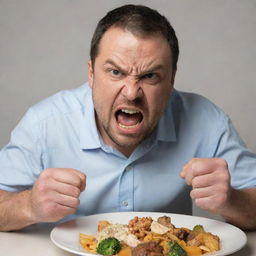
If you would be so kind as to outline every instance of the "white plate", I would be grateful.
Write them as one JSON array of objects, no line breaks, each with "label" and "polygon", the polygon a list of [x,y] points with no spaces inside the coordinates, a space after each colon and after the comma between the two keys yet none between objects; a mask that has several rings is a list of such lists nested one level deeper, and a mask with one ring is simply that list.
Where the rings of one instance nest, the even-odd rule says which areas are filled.
[{"label": "white plate", "polygon": [[205,230],[219,236],[221,243],[221,250],[215,253],[209,254],[216,256],[224,256],[235,252],[242,248],[246,244],[247,238],[243,231],[232,225],[222,222],[206,218],[186,215],[162,213],[146,212],[115,212],[117,213],[98,214],[80,218],[60,224],[53,229],[50,235],[52,242],[63,250],[80,255],[92,256],[93,254],[84,251],[79,242],[79,233],[91,234],[92,235],[96,234],[98,221],[103,220],[107,220],[113,223],[127,224],[129,220],[136,216],[141,217],[151,217],[156,220],[159,217],[165,215],[170,216],[173,224],[177,227],[184,227],[192,229],[195,225],[200,224],[204,226]]}]

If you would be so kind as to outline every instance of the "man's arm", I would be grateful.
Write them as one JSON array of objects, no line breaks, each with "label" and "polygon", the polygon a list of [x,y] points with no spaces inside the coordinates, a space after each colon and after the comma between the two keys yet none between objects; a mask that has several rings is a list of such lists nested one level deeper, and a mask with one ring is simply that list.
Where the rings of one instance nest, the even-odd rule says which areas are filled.
[{"label": "man's arm", "polygon": [[256,229],[256,188],[237,190],[231,187],[230,182],[230,176],[227,163],[224,159],[216,158],[194,158],[185,165],[181,173],[181,177],[185,179],[188,185],[192,185],[191,198],[195,200],[195,204],[199,207],[222,216],[229,222],[243,229]]},{"label": "man's arm", "polygon": [[31,195],[31,191],[27,190],[22,192],[9,192],[1,190],[0,191],[0,231],[4,231],[17,230],[35,223],[31,215],[30,202]]},{"label": "man's arm", "polygon": [[73,169],[48,169],[43,172],[33,186],[31,190],[27,190],[20,192],[9,192],[0,190],[0,231],[18,230],[35,223],[44,222],[52,222],[57,221],[68,215],[74,214],[80,203],[79,198],[80,194],[85,188],[85,175],[78,171]]},{"label": "man's arm", "polygon": [[229,199],[229,200],[224,208],[219,210],[217,213],[224,217],[227,221],[243,229],[256,229],[256,188],[251,188],[247,189],[237,190],[231,188]]}]

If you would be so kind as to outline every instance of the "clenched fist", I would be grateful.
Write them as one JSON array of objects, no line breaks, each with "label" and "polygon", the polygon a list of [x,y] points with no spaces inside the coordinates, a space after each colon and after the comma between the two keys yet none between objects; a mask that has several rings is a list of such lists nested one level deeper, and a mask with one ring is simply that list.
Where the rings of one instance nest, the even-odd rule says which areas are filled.
[{"label": "clenched fist", "polygon": [[230,176],[227,163],[224,159],[218,158],[194,158],[186,164],[181,172],[181,177],[184,178],[187,184],[192,186],[191,198],[195,200],[196,205],[201,208],[215,213],[219,213],[228,203],[230,193],[231,189],[230,182]]},{"label": "clenched fist", "polygon": [[31,217],[35,223],[40,222],[52,222],[57,221],[66,216],[75,213],[76,210],[80,203],[79,198],[81,192],[85,189],[86,179],[85,175],[79,171],[74,169],[58,168],[51,168],[43,171],[33,186],[31,193]]}]

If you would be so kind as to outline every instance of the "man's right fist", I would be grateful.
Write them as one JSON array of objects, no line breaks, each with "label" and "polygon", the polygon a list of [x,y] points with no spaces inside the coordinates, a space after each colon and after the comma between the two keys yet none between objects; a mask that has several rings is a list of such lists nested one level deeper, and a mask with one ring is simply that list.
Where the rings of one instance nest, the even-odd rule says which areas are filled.
[{"label": "man's right fist", "polygon": [[80,203],[79,197],[81,192],[85,189],[86,183],[86,175],[79,171],[74,169],[64,168],[51,168],[43,171],[37,180],[34,184],[31,191],[31,217],[35,223],[40,222],[54,222],[59,220],[68,215],[74,214]]}]

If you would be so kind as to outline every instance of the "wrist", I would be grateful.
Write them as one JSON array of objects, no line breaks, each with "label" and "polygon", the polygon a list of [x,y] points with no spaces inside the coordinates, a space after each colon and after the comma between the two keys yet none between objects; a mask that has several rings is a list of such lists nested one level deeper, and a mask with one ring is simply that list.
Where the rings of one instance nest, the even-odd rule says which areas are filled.
[{"label": "wrist", "polygon": [[255,228],[255,220],[254,213],[251,209],[252,204],[248,190],[242,189],[243,190],[239,190],[232,188],[231,187],[227,202],[224,207],[220,209],[219,213],[226,221],[243,229],[246,229]]},{"label": "wrist", "polygon": [[36,217],[34,211],[32,196],[32,191],[30,190],[26,190],[22,192],[21,191],[20,195],[22,198],[21,202],[22,201],[24,205],[25,206],[21,207],[22,211],[22,214],[24,217],[25,222],[26,220],[27,226],[30,225],[31,225],[39,222]]}]

